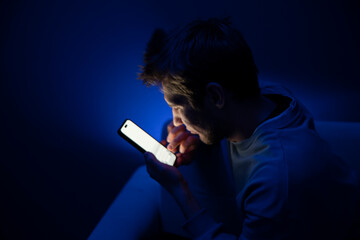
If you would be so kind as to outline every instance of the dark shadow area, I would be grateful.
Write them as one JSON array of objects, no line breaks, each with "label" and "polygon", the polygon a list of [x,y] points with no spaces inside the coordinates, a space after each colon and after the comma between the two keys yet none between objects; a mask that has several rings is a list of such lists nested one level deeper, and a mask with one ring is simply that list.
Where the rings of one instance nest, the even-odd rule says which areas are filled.
[{"label": "dark shadow area", "polygon": [[1,135],[8,137],[3,139],[0,170],[1,182],[0,218],[1,224],[0,239],[84,239],[90,233],[132,173],[142,162],[142,155],[135,150],[109,147],[98,142],[94,142],[66,132],[55,129],[38,126],[25,121],[13,112],[13,118],[3,122],[7,126],[14,126],[5,128]]}]

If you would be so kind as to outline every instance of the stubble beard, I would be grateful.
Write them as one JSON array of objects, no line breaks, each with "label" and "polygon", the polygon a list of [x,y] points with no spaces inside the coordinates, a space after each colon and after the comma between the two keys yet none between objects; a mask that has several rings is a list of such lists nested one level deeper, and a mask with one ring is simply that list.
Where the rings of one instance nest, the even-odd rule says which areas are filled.
[{"label": "stubble beard", "polygon": [[220,131],[220,129],[213,125],[209,126],[208,127],[204,132],[204,133],[200,135],[200,139],[203,143],[207,145],[211,145],[219,143],[222,139],[222,135]]}]

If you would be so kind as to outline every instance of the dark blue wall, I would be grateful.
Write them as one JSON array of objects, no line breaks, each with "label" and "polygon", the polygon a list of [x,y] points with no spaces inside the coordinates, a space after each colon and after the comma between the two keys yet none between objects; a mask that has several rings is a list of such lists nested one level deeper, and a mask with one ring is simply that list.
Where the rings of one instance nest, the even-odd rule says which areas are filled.
[{"label": "dark blue wall", "polygon": [[359,7],[357,1],[344,0],[294,1],[279,0],[235,1],[228,0],[218,1],[145,1],[1,1],[0,6],[1,32],[0,58],[2,141],[1,148],[0,177],[2,190],[0,203],[1,233],[0,238],[7,239],[30,237],[40,239],[84,239],[91,231],[133,170],[142,163],[142,156],[116,135],[116,130],[125,118],[132,119],[157,138],[162,124],[172,114],[162,98],[162,94],[155,88],[145,88],[136,78],[146,43],[154,28],[161,27],[168,29],[197,18],[232,16],[233,22],[243,33],[252,49],[263,80],[270,80],[281,83],[288,87],[302,100],[318,120],[360,121],[360,98],[358,70],[360,65]]}]

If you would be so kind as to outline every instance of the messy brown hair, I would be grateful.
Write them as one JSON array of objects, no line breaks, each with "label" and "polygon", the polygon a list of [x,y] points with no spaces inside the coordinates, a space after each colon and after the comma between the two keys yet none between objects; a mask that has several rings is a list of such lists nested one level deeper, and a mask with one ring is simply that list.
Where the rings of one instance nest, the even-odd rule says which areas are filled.
[{"label": "messy brown hair", "polygon": [[190,105],[195,109],[202,107],[206,86],[210,82],[216,82],[232,92],[235,98],[240,100],[252,96],[260,94],[257,75],[258,71],[256,66],[250,49],[239,31],[232,27],[229,19],[209,19],[207,20],[197,20],[173,30],[168,33],[160,29],[156,29],[147,45],[144,57],[144,63],[139,74],[139,78],[148,86],[154,85],[161,86],[165,83],[172,93],[180,95],[186,98]]}]

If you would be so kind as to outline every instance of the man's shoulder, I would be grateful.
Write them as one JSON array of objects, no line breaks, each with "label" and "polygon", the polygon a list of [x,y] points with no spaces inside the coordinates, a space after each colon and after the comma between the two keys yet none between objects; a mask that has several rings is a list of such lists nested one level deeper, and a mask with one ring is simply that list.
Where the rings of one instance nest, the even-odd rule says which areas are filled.
[{"label": "man's shoulder", "polygon": [[242,170],[246,166],[248,174],[250,180],[259,176],[266,177],[274,182],[277,178],[281,182],[287,177],[292,169],[303,169],[302,173],[306,175],[311,165],[325,158],[333,157],[331,150],[327,144],[322,140],[314,129],[309,128],[303,127],[292,127],[280,129],[270,128],[260,132],[247,141],[238,144],[230,143],[230,155],[232,158],[233,165],[240,165]]},{"label": "man's shoulder", "polygon": [[328,143],[320,137],[316,130],[308,127],[288,127],[290,128],[278,129],[270,129],[262,133],[259,138],[260,138],[264,145],[268,146],[265,152],[259,155],[258,157],[272,157],[275,159],[286,161],[289,165],[294,161],[299,161],[299,164],[307,164],[305,163],[313,164],[315,160],[315,162],[325,158],[332,158],[336,157],[333,153]]},{"label": "man's shoulder", "polygon": [[[324,188],[331,181],[334,187],[342,182],[346,181],[350,184],[355,182],[352,171],[344,161],[334,153],[329,144],[319,136],[315,130],[310,129],[292,128],[267,134],[264,138],[264,142],[268,145],[266,151],[254,157],[261,166],[253,170],[266,169],[267,178],[277,182],[286,181],[288,190],[296,188],[300,191],[310,191],[318,192],[319,188]],[[259,173],[254,172],[254,176],[258,176]],[[298,189],[299,187],[303,190]]]}]

